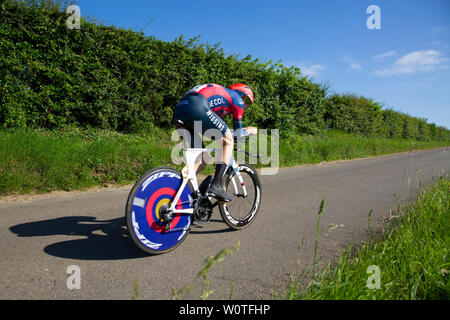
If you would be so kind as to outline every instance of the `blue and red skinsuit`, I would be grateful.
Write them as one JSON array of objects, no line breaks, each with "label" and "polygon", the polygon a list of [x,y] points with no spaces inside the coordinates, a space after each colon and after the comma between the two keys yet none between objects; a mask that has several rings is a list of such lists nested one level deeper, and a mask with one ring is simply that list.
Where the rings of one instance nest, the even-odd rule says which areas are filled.
[{"label": "blue and red skinsuit", "polygon": [[217,129],[224,135],[227,129],[227,127],[223,119],[227,114],[232,114],[233,118],[233,125],[236,137],[242,137],[247,135],[247,131],[242,129],[242,119],[245,107],[244,102],[240,95],[235,91],[216,84],[203,84],[195,87],[186,93],[177,105],[174,114],[173,118],[183,121],[189,130],[193,130],[193,121],[202,121],[202,135],[207,130],[212,128]]},{"label": "blue and red skinsuit", "polygon": [[200,91],[196,91],[208,99],[210,109],[218,115],[223,119],[226,115],[231,113],[233,117],[233,126],[235,131],[242,129],[242,119],[244,112],[245,107],[244,102],[240,95],[235,91],[216,84],[209,84],[204,87],[202,85]]}]

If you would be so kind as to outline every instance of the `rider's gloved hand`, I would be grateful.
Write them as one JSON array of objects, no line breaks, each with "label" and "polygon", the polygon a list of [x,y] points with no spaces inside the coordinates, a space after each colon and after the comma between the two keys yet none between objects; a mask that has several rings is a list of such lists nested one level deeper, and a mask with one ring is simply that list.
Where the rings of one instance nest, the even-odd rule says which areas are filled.
[{"label": "rider's gloved hand", "polygon": [[258,128],[254,127],[248,127],[243,129],[246,130],[249,136],[250,135],[257,135],[258,133]]}]

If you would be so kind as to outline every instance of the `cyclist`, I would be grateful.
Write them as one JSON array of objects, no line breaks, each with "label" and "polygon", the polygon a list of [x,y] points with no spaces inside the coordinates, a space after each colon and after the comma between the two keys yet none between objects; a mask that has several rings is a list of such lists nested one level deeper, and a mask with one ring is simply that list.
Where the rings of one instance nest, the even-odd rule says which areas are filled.
[{"label": "cyclist", "polygon": [[[216,165],[215,172],[212,182],[207,195],[215,198],[221,201],[230,201],[233,199],[223,190],[222,183],[222,179],[232,154],[234,145],[232,133],[228,128],[223,119],[226,115],[231,113],[233,117],[234,134],[239,139],[248,135],[257,135],[257,127],[242,127],[242,119],[245,108],[249,106],[253,103],[253,91],[245,84],[239,83],[226,88],[220,85],[214,84],[205,84],[197,86],[186,93],[176,106],[173,117],[174,120],[181,120],[191,136],[190,147],[200,147],[197,142],[199,138],[201,139],[199,134],[208,135],[207,130],[216,129],[215,132],[220,134],[223,148],[222,157]],[[205,161],[202,159],[196,162],[196,172],[197,174],[203,170],[206,165]],[[194,121],[201,121],[201,132],[194,131]]]}]

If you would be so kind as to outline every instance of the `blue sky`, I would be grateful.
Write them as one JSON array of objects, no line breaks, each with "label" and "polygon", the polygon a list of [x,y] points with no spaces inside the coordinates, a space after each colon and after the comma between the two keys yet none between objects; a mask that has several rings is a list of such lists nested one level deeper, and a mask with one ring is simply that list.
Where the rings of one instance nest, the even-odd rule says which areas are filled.
[{"label": "blue sky", "polygon": [[[275,61],[282,60],[285,65],[298,65],[303,73],[312,77],[314,82],[329,82],[332,92],[360,94],[382,103],[391,108],[450,128],[450,0],[396,0],[384,1],[348,0],[244,1],[230,0],[226,1],[140,0],[76,0],[83,16],[95,17],[104,23],[139,30],[145,29],[145,34],[154,36],[159,39],[170,41],[182,34],[187,38],[201,36],[200,40],[211,44],[220,43],[226,53],[240,54],[241,58],[249,54],[256,58]],[[366,12],[369,5],[377,5],[380,10],[381,29],[369,29],[366,22],[372,14]]]}]

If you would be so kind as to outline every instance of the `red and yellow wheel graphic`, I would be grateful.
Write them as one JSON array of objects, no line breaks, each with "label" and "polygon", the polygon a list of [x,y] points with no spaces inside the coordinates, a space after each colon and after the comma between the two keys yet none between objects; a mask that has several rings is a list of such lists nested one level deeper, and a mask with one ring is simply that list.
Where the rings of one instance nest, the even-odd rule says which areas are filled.
[{"label": "red and yellow wheel graphic", "polygon": [[[161,223],[161,218],[159,215],[160,209],[162,205],[167,204],[171,205],[172,201],[176,194],[176,190],[169,188],[161,188],[154,193],[150,198],[147,204],[146,209],[146,215],[148,223],[151,229],[159,233],[165,233],[166,231],[165,227]],[[180,214],[176,214],[171,224],[171,229],[175,228],[179,221],[181,216]],[[179,199],[176,208],[181,210],[182,206],[181,199]]]},{"label": "red and yellow wheel graphic", "polygon": [[176,170],[168,168],[158,168],[148,172],[132,190],[129,201],[131,205],[129,209],[129,217],[127,221],[132,238],[144,251],[152,253],[160,253],[170,251],[183,241],[186,236],[189,232],[189,228],[191,224],[191,215],[188,213],[180,213],[174,214],[170,227],[166,229],[167,224],[160,215],[162,211],[161,207],[170,207],[173,203],[175,197],[179,191],[181,195],[175,206],[177,210],[191,209],[192,205],[191,189],[187,185],[183,190],[179,190],[182,184],[182,177],[180,172]]}]

